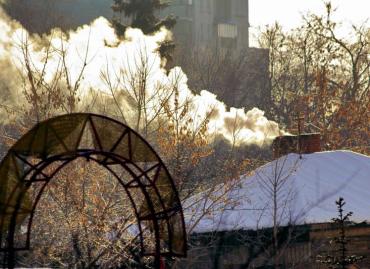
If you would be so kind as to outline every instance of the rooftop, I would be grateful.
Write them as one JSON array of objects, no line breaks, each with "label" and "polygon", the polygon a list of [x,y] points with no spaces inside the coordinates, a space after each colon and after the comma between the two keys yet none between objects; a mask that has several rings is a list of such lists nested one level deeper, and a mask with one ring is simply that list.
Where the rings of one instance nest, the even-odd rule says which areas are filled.
[{"label": "rooftop", "polygon": [[[351,220],[359,222],[370,220],[370,157],[350,151],[328,151],[309,154],[303,154],[301,159],[299,154],[291,153],[269,163],[259,168],[251,175],[246,175],[233,182],[232,186],[220,185],[212,195],[215,197],[230,187],[231,191],[227,193],[227,199],[222,199],[195,227],[194,232],[221,231],[239,229],[252,229],[273,227],[274,203],[273,195],[275,187],[277,207],[275,211],[277,224],[280,225],[330,222],[333,217],[337,216],[337,209],[334,201],[342,196],[346,202],[345,211],[354,211]],[[197,215],[202,214],[201,209],[206,205],[210,205],[214,199],[209,197],[209,193],[205,192],[191,198],[184,206],[188,225],[192,225]]]}]

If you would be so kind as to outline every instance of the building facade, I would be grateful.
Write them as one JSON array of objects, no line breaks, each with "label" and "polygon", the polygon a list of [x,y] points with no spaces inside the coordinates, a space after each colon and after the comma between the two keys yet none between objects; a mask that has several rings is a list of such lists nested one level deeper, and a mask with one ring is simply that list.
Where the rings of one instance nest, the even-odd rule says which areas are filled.
[{"label": "building facade", "polygon": [[[163,0],[170,5],[159,12],[160,17],[174,15],[176,19],[176,24],[173,31],[176,48],[179,52],[173,64],[181,66],[189,78],[189,85],[194,89],[207,89],[215,94],[229,107],[244,107],[248,109],[258,107],[264,110],[269,107],[268,103],[271,93],[271,86],[269,80],[269,50],[249,47],[249,0]],[[225,69],[216,71],[210,66],[221,63]],[[204,77],[200,78],[206,72],[210,83],[204,83]],[[181,59],[183,57],[187,58],[185,62],[190,59],[194,62],[184,64]],[[202,82],[197,84],[199,77]],[[219,57],[219,61],[213,60]]]},{"label": "building facade", "polygon": [[174,30],[174,34],[179,43],[186,46],[201,48],[206,48],[215,47],[221,50],[226,49],[240,52],[249,48],[249,11],[248,0],[172,0],[168,7],[161,11],[162,16],[173,14],[177,19],[177,23]]},{"label": "building facade", "polygon": [[[328,266],[318,262],[318,255],[328,255],[336,256],[340,255],[337,250],[330,242],[332,238],[339,235],[340,231],[333,223],[320,223],[316,224],[303,225],[292,227],[280,227],[279,230],[282,236],[279,240],[280,247],[276,255],[273,254],[272,229],[264,229],[257,231],[245,230],[221,232],[198,234],[194,234],[191,239],[192,247],[188,253],[188,257],[181,262],[180,268],[204,269],[208,268],[221,269],[322,269],[329,269]],[[361,261],[356,264],[349,266],[348,269],[353,268],[370,269],[370,225],[366,223],[361,223],[357,224],[351,224],[346,227],[346,237],[348,241],[346,256],[354,255],[364,257]]]}]

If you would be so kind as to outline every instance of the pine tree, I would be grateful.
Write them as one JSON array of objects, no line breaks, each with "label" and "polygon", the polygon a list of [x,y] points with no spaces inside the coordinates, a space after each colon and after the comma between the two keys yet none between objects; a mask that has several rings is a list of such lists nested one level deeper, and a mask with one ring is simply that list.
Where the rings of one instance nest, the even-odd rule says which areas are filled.
[{"label": "pine tree", "polygon": [[[177,21],[173,15],[162,18],[157,17],[156,12],[158,12],[169,5],[169,3],[162,0],[114,0],[114,4],[111,6],[115,14],[119,14],[120,16],[115,16],[112,21],[112,24],[115,29],[118,36],[123,36],[127,27],[140,28],[144,34],[152,34],[158,31],[161,27],[165,27],[168,29],[172,29]],[[165,41],[160,44],[160,46],[158,50],[161,56],[168,60],[171,59],[171,54],[175,46],[173,41]],[[130,23],[125,25],[121,20],[122,15],[129,19]]]},{"label": "pine tree", "polygon": [[345,204],[344,200],[341,196],[336,202],[338,210],[338,217],[331,219],[337,226],[339,230],[338,236],[331,239],[330,244],[334,245],[334,251],[335,255],[317,255],[317,262],[324,264],[328,266],[328,268],[339,269],[346,269],[350,265],[352,265],[360,261],[365,257],[359,256],[354,255],[348,256],[348,246],[349,240],[346,235],[346,225],[349,221],[350,216],[352,216],[353,212],[349,212],[345,214],[343,208]]}]

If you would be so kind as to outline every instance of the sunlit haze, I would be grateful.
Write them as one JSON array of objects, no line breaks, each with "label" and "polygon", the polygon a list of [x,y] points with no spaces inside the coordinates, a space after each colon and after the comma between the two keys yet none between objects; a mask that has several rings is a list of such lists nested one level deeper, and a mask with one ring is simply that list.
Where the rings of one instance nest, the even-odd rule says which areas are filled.
[{"label": "sunlit haze", "polygon": [[[291,29],[299,25],[302,21],[302,16],[307,13],[324,14],[325,10],[325,5],[323,0],[254,0],[249,0],[250,22],[252,37],[252,46],[256,45],[253,34],[257,32],[258,27],[262,27],[266,25],[271,25],[276,22],[282,25],[285,30]],[[369,16],[370,18],[370,0],[331,0],[332,4],[336,11],[333,19],[343,22],[346,28],[350,23],[357,24],[370,23]]]}]

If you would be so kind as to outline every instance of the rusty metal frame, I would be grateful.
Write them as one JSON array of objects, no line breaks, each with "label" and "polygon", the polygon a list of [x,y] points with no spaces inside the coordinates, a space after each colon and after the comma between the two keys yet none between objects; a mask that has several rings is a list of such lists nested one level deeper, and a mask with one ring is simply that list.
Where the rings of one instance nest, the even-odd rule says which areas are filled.
[{"label": "rusty metal frame", "polygon": [[[131,203],[139,229],[141,255],[154,257],[154,268],[160,268],[161,257],[182,257],[186,255],[186,233],[183,213],[178,193],[175,184],[163,162],[148,142],[132,129],[118,121],[105,116],[87,113],[75,113],[61,116],[39,123],[13,146],[0,164],[0,169],[9,159],[16,168],[19,163],[27,168],[23,174],[19,174],[18,168],[15,172],[19,180],[11,192],[6,194],[7,200],[0,206],[0,251],[4,252],[4,266],[12,269],[16,265],[15,258],[16,251],[30,250],[30,239],[34,214],[38,203],[47,185],[59,171],[69,163],[79,158],[84,158],[95,162],[109,171],[119,181]],[[75,149],[70,150],[63,140],[53,128],[47,126],[44,136],[45,150],[36,154],[31,149],[36,138],[37,131],[41,126],[49,124],[51,120],[57,121],[59,119],[65,120],[83,116],[87,117],[78,136]],[[122,133],[112,145],[109,150],[104,149],[102,137],[101,138],[93,119],[98,119],[107,123],[118,124],[122,127]],[[136,148],[131,144],[134,137],[155,157],[155,162],[151,161],[150,167],[143,169],[133,158]],[[28,215],[26,239],[22,247],[17,247],[14,240],[17,227],[17,221],[21,214]],[[144,245],[143,226],[143,221],[149,221],[154,235],[154,252],[147,252]],[[32,207],[27,209],[22,208],[22,204],[31,186],[37,182],[42,182],[42,186],[33,202]],[[155,184],[161,175],[162,170],[171,190],[171,201],[165,201],[166,197],[162,197],[160,187]],[[78,148],[89,122],[90,126],[89,131],[93,134],[96,144],[95,148]],[[50,153],[48,147],[48,134],[51,131],[59,144],[64,148],[64,152],[56,154]],[[131,189],[140,190],[144,197],[145,203],[147,210],[144,215],[131,193]],[[131,179],[127,183],[110,167],[117,164],[131,175]],[[127,156],[117,155],[116,149],[126,136],[128,141]],[[32,135],[31,144],[28,151],[20,150],[18,145],[28,136]],[[57,162],[62,163],[50,173],[45,172],[46,168]],[[152,198],[153,194],[159,200],[161,209],[157,211]],[[164,220],[167,234],[161,234],[161,224]],[[174,249],[174,240],[180,240],[180,249]],[[171,223],[171,217],[178,217],[179,222]],[[166,240],[167,244],[165,250],[161,245],[161,241]],[[180,225],[181,229],[176,232],[175,225]],[[140,181],[143,176],[149,184]],[[155,171],[153,177],[147,173]],[[178,234],[180,232],[180,239],[174,239]],[[38,162],[33,164],[30,159]],[[166,202],[171,202],[170,208]],[[130,166],[135,167],[135,172]],[[15,200],[15,204],[11,203]]]}]

